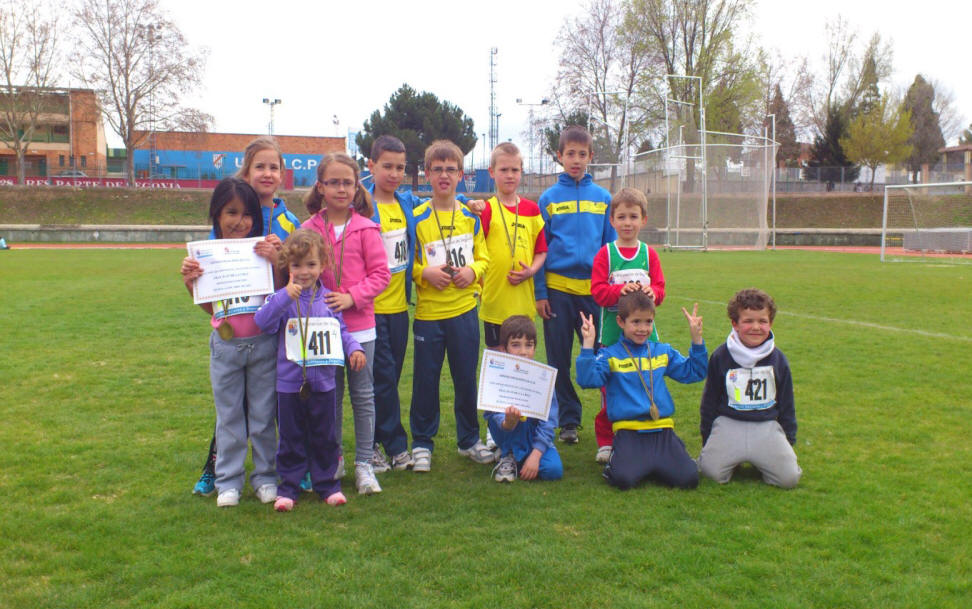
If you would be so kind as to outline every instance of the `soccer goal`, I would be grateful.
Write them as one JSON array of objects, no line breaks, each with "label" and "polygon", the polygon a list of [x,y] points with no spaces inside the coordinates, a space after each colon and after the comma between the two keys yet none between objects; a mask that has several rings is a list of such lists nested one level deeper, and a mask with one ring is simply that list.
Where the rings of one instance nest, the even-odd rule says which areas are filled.
[{"label": "soccer goal", "polygon": [[932,255],[944,261],[972,263],[972,186],[972,182],[950,182],[952,183],[896,185],[885,187],[880,254],[881,261],[919,261]]}]

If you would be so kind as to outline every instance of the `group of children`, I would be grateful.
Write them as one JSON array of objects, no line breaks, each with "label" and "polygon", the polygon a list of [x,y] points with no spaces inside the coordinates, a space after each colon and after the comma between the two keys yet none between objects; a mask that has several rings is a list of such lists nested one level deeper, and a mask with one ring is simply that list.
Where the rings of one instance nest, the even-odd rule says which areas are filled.
[{"label": "group of children", "polygon": [[[209,458],[194,493],[217,494],[217,506],[237,505],[242,491],[247,440],[252,444],[253,466],[250,481],[258,500],[290,512],[302,490],[313,490],[330,505],[343,505],[341,427],[345,373],[354,417],[354,484],[361,495],[382,492],[375,474],[391,470],[430,471],[439,423],[439,378],[447,356],[455,394],[456,439],[459,454],[479,463],[494,463],[494,479],[561,479],[564,470],[553,440],[558,426],[562,443],[578,443],[582,408],[570,376],[574,334],[582,341],[575,377],[581,386],[602,388],[602,407],[594,421],[600,462],[607,482],[624,490],[649,477],[681,489],[697,486],[699,473],[726,483],[739,463],[752,462],[770,484],[792,488],[802,474],[795,457],[796,424],[788,363],[773,344],[774,301],[760,290],[745,290],[735,295],[728,310],[733,330],[709,360],[697,308],[683,311],[692,337],[688,358],[659,340],[653,324],[655,309],[665,298],[665,283],[657,253],[637,238],[647,221],[647,202],[642,192],[623,188],[614,198],[586,172],[593,153],[591,135],[575,125],[562,132],[557,155],[565,171],[536,203],[518,196],[523,160],[516,146],[506,142],[493,149],[489,162],[497,193],[487,201],[469,201],[455,193],[463,174],[463,153],[452,141],[436,141],[425,150],[424,170],[432,191],[428,201],[397,190],[404,177],[406,155],[402,141],[387,135],[375,139],[368,163],[374,182],[363,188],[355,161],[342,153],[324,155],[305,203],[312,217],[301,226],[274,193],[281,183],[284,159],[272,138],[258,138],[247,147],[239,177],[224,179],[212,194],[212,238],[262,237],[254,251],[275,265],[275,294],[202,305],[211,317],[210,367],[217,421]],[[486,413],[487,441],[481,439],[476,405],[481,315],[487,347],[532,359],[538,343],[534,312],[542,318],[547,360],[558,372],[548,420],[526,418],[512,405],[503,413]],[[689,383],[707,379],[701,405],[703,449],[696,462],[673,431],[674,406],[663,377]],[[408,342],[408,306],[415,285],[412,394],[409,415],[411,451],[401,417],[398,388]],[[186,257],[181,271],[188,290],[203,271],[196,259]]]}]

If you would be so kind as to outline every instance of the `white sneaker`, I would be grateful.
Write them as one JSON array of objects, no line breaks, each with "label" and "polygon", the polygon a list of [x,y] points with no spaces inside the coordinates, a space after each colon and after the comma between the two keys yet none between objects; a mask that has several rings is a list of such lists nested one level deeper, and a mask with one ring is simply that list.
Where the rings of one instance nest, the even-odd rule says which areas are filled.
[{"label": "white sneaker", "polygon": [[432,453],[429,449],[420,447],[412,449],[413,471],[418,472],[429,472],[431,468]]},{"label": "white sneaker", "polygon": [[391,467],[396,471],[401,471],[411,469],[414,464],[414,460],[407,450],[392,457]]},{"label": "white sneaker", "polygon": [[219,491],[217,498],[217,507],[233,507],[238,505],[240,500],[240,490],[233,488]]},{"label": "white sneaker", "polygon": [[514,458],[512,454],[508,454],[500,459],[498,464],[493,470],[495,482],[513,482],[517,477],[517,466]]},{"label": "white sneaker", "polygon": [[275,501],[277,497],[277,486],[273,484],[265,484],[256,489],[255,493],[260,502],[264,504],[267,504]]},{"label": "white sneaker", "polygon": [[475,444],[466,449],[458,448],[458,452],[461,456],[465,456],[478,463],[485,464],[491,463],[495,461],[496,457],[495,453],[484,445],[481,440],[477,440]]},{"label": "white sneaker", "polygon": [[491,450],[495,450],[498,446],[494,440],[491,434],[491,430],[487,426],[485,446]]},{"label": "white sneaker", "polygon": [[376,445],[373,450],[372,458],[370,462],[374,473],[377,474],[389,471],[391,467],[384,454],[378,446]]},{"label": "white sneaker", "polygon": [[355,482],[357,490],[359,494],[369,495],[381,492],[381,488],[374,474],[373,468],[370,463],[355,462]]},{"label": "white sneaker", "polygon": [[597,463],[603,464],[607,464],[610,460],[613,452],[613,446],[602,446],[598,448],[595,459]]}]

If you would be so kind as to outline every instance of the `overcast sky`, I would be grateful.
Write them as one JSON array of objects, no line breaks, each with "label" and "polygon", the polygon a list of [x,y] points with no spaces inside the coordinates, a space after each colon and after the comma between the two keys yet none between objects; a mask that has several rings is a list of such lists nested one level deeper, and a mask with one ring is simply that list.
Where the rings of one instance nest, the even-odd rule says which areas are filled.
[{"label": "overcast sky", "polygon": [[[496,47],[496,91],[501,140],[511,138],[524,148],[528,108],[517,104],[516,99],[535,103],[548,94],[557,68],[558,53],[553,42],[566,17],[579,14],[586,3],[576,0],[490,0],[486,2],[320,1],[238,0],[232,3],[191,0],[159,0],[192,44],[209,49],[204,89],[183,100],[213,115],[218,132],[265,133],[270,109],[261,102],[264,97],[282,99],[275,109],[275,134],[341,136],[359,127],[403,82],[460,106],[475,122],[477,134],[488,133],[490,47]],[[876,30],[893,42],[895,72],[892,84],[905,90],[919,72],[951,87],[965,126],[972,120],[972,85],[967,32],[972,19],[972,1],[941,0],[925,5],[893,0],[818,0],[798,3],[788,0],[757,0],[751,29],[767,48],[779,49],[785,56],[806,55],[816,59],[826,52],[825,22],[841,13],[865,40]],[[119,145],[116,135],[108,134],[111,145]],[[476,156],[482,158],[482,140]]]}]

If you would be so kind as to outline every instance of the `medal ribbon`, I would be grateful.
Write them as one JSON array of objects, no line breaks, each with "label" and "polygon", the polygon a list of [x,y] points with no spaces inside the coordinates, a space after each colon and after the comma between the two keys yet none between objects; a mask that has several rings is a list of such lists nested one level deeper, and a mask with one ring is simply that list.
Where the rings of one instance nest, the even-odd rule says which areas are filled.
[{"label": "medal ribbon", "polygon": [[650,403],[650,408],[649,413],[652,420],[658,420],[660,416],[658,409],[653,399],[653,388],[652,359],[650,345],[646,340],[645,344],[648,351],[649,381],[651,385],[651,391],[645,382],[640,364],[640,358],[635,358],[625,343],[621,341],[622,346],[635,366],[640,380],[645,391],[648,395]]},{"label": "medal ribbon", "polygon": [[515,254],[517,243],[517,235],[519,223],[518,221],[520,212],[519,205],[520,200],[518,196],[515,205],[515,212],[513,236],[511,240],[507,224],[505,220],[505,215],[504,211],[505,205],[497,198],[498,205],[500,210],[501,222],[503,226],[507,242],[510,250],[512,261],[512,270],[516,271],[516,261]]},{"label": "medal ribbon", "polygon": [[[341,281],[343,269],[343,259],[347,233],[351,215],[349,210],[344,227],[344,231],[341,237],[341,245],[336,275],[336,284],[337,288],[341,288]],[[331,224],[333,230],[333,223],[330,222],[325,213],[325,224]]]},{"label": "medal ribbon", "polygon": [[455,202],[453,202],[453,206],[450,223],[452,227],[450,232],[450,236],[448,242],[444,236],[441,224],[438,217],[438,211],[433,207],[432,209],[441,239],[446,249],[447,266],[452,267],[451,248],[451,240],[454,235],[455,229],[455,215],[456,211]]},{"label": "medal ribbon", "polygon": [[301,341],[302,379],[303,383],[307,383],[306,371],[307,349],[307,335],[309,328],[309,320],[313,302],[316,296],[317,286],[316,281],[312,289],[310,301],[308,305],[306,317],[301,324],[301,312],[299,295],[296,301],[298,317],[298,324]]}]

